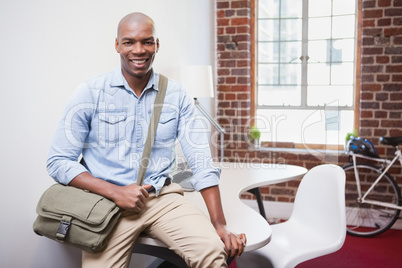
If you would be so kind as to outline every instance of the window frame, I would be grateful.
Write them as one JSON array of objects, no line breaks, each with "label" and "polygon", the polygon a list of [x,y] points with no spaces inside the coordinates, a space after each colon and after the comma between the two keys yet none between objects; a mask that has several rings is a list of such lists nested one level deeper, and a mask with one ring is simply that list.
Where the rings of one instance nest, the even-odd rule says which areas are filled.
[{"label": "window frame", "polygon": [[[301,87],[301,106],[276,106],[258,105],[258,84],[257,80],[258,58],[258,53],[257,49],[258,43],[257,25],[258,15],[257,17],[258,0],[251,0],[251,15],[250,13],[251,21],[251,40],[254,40],[251,43],[251,101],[251,124],[255,124],[255,119],[257,114],[257,110],[261,107],[290,110],[293,109],[314,110],[335,109],[342,107],[342,110],[353,110],[354,114],[354,129],[359,131],[360,123],[360,109],[359,105],[360,101],[360,87],[361,65],[361,46],[362,0],[356,0],[355,47],[355,54],[354,71],[355,69],[354,81],[353,106],[336,106],[323,108],[323,106],[307,106],[307,91],[307,81],[303,81],[302,84],[305,82],[305,86]],[[268,147],[285,148],[291,148],[295,149],[304,148],[305,145],[291,142],[271,142],[263,141],[262,143],[263,147],[268,146]],[[313,144],[315,145],[311,145],[317,149],[328,149],[328,145],[331,149],[338,150],[344,150],[344,145]],[[307,48],[302,47],[302,55],[307,55]],[[308,19],[303,18],[302,21],[303,27],[307,27],[306,23]],[[306,68],[308,62],[304,60],[302,62],[302,68]],[[303,7],[304,11],[309,8],[304,2]]]}]

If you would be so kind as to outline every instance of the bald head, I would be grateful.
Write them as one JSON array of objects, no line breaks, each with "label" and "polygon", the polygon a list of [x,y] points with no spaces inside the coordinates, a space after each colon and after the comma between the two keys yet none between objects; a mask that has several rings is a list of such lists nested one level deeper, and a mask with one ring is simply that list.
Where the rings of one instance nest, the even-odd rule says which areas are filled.
[{"label": "bald head", "polygon": [[138,12],[134,12],[127,15],[121,19],[118,25],[117,34],[117,38],[119,38],[122,27],[124,27],[124,25],[131,24],[147,24],[151,26],[153,30],[153,34],[156,38],[156,33],[155,24],[153,20],[148,16],[142,13]]}]

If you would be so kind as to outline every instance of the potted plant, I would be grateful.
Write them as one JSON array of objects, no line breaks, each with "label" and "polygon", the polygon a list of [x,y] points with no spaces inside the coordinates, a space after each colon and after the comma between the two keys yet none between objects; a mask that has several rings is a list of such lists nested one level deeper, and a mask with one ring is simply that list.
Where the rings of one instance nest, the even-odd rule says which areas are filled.
[{"label": "potted plant", "polygon": [[346,151],[348,147],[349,144],[348,144],[351,138],[352,137],[356,137],[356,138],[358,137],[358,133],[357,130],[353,130],[352,132],[348,132],[346,135],[345,139],[345,143],[344,150]]},{"label": "potted plant", "polygon": [[250,127],[250,138],[252,142],[253,142],[255,147],[260,147],[260,141],[261,133],[259,129],[255,126],[254,125]]}]

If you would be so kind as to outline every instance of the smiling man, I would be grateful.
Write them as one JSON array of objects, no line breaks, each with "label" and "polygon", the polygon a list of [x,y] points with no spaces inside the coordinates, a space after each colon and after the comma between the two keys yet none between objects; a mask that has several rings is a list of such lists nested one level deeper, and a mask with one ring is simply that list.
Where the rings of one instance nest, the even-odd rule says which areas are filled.
[{"label": "smiling man", "polygon": [[[158,92],[159,75],[153,71],[152,65],[159,48],[159,42],[152,19],[141,13],[131,13],[123,18],[119,24],[115,47],[121,58],[121,65],[116,69],[81,84],[70,100],[54,136],[49,153],[47,168],[50,175],[58,182],[94,192],[114,201],[124,211],[112,233],[107,247],[103,252],[95,254],[83,252],[83,267],[128,267],[132,248],[141,232],[161,240],[185,260],[189,267],[227,267],[226,258],[242,255],[246,240],[245,234],[235,235],[226,229],[226,221],[223,213],[218,186],[220,171],[212,166],[212,160],[206,134],[190,130],[202,128],[201,122],[195,120],[196,113],[193,101],[181,84],[173,80],[169,80],[161,116],[143,186],[136,185],[136,181],[156,93]],[[175,160],[175,140],[180,142],[185,156],[194,174],[191,181],[195,189],[201,192],[207,206],[210,216],[210,221],[206,215],[183,198],[183,191],[179,185],[171,183],[170,170]],[[77,160],[81,154],[83,158],[80,164]]]}]

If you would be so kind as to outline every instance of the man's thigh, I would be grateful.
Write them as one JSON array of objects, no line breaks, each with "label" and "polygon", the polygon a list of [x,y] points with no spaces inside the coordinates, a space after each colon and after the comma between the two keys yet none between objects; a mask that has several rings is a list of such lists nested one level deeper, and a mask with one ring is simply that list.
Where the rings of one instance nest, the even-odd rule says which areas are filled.
[{"label": "man's thigh", "polygon": [[149,226],[143,231],[149,235],[161,241],[183,258],[190,267],[226,267],[226,254],[224,250],[224,245],[207,216],[198,208],[189,202],[181,194],[168,194],[159,196],[156,206],[150,209],[147,213],[153,210],[159,210],[159,213],[153,212],[154,215],[158,215],[158,218],[148,217],[151,221],[145,225]]}]

